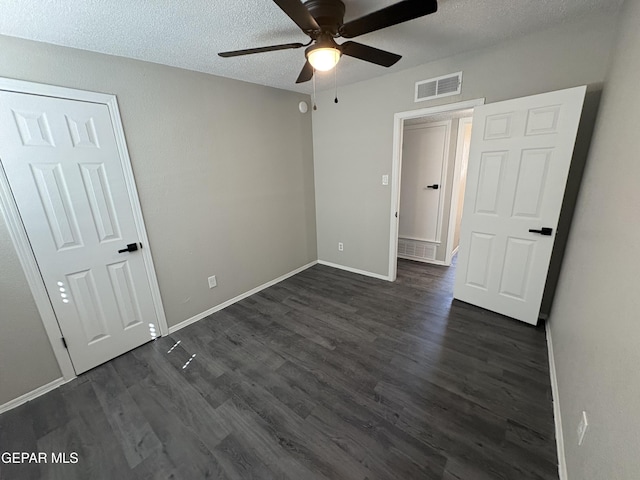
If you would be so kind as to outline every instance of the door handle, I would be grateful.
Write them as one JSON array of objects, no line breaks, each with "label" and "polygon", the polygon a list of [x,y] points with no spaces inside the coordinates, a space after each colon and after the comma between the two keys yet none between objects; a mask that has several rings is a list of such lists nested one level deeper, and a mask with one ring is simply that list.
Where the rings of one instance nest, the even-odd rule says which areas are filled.
[{"label": "door handle", "polygon": [[435,190],[439,189],[439,185],[438,184],[435,184],[427,186],[426,185],[425,189],[433,189]]},{"label": "door handle", "polygon": [[132,252],[138,250],[138,244],[136,243],[131,243],[127,245],[126,248],[118,250],[118,253]]},{"label": "door handle", "polygon": [[551,236],[553,231],[553,229],[549,227],[542,227],[542,228],[538,230],[536,229],[529,229],[529,232],[533,233],[537,233],[546,236]]}]

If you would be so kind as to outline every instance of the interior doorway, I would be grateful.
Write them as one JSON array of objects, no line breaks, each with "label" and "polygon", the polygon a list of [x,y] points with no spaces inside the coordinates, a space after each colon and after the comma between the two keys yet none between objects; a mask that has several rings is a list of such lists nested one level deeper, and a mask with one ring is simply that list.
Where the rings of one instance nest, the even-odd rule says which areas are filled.
[{"label": "interior doorway", "polygon": [[115,96],[0,78],[0,206],[63,376],[67,380],[140,345],[168,331],[156,276]]},{"label": "interior doorway", "polygon": [[391,237],[389,257],[391,281],[396,278],[398,258],[439,265],[449,266],[457,251],[460,235],[460,228],[472,123],[473,107],[484,104],[484,99],[401,113],[395,115]]}]

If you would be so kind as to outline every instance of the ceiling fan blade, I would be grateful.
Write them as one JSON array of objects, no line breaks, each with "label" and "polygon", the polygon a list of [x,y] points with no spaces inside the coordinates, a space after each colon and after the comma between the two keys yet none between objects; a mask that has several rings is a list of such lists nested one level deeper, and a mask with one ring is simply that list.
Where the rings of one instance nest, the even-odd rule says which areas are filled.
[{"label": "ceiling fan blade", "polygon": [[345,38],[351,38],[421,17],[436,12],[438,7],[437,0],[405,0],[369,14],[344,24],[339,31],[340,35]]},{"label": "ceiling fan blade", "polygon": [[348,41],[341,45],[340,48],[343,54],[369,62],[377,64],[386,67],[390,67],[399,61],[402,57],[399,55],[372,47],[351,41]]},{"label": "ceiling fan blade", "polygon": [[301,71],[296,81],[296,83],[303,83],[308,81],[312,79],[314,73],[314,69],[309,62],[307,60]]},{"label": "ceiling fan blade", "polygon": [[305,45],[301,43],[289,43],[278,45],[270,46],[248,49],[225,52],[218,53],[219,56],[225,58],[246,55],[280,50],[300,48]]},{"label": "ceiling fan blade", "polygon": [[307,33],[316,30],[320,30],[319,26],[309,11],[300,0],[273,0],[298,26],[303,32]]}]

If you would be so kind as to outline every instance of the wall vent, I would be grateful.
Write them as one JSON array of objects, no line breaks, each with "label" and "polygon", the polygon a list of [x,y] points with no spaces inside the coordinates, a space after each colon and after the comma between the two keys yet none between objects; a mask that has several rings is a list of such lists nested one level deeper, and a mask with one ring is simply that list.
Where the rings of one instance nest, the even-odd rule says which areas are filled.
[{"label": "wall vent", "polygon": [[398,238],[398,256],[402,258],[428,260],[435,260],[436,254],[436,245],[426,242],[410,239]]},{"label": "wall vent", "polygon": [[415,85],[415,102],[423,101],[443,97],[460,94],[462,82],[462,72],[458,72],[443,76],[417,82]]}]

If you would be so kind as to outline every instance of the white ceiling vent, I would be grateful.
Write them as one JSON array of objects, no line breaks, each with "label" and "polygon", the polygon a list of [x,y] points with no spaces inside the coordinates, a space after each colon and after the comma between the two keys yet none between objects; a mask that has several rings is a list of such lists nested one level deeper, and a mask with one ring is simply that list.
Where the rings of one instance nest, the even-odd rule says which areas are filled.
[{"label": "white ceiling vent", "polygon": [[443,97],[459,94],[461,92],[462,78],[462,72],[458,72],[456,73],[421,81],[415,83],[415,102],[423,101]]}]

